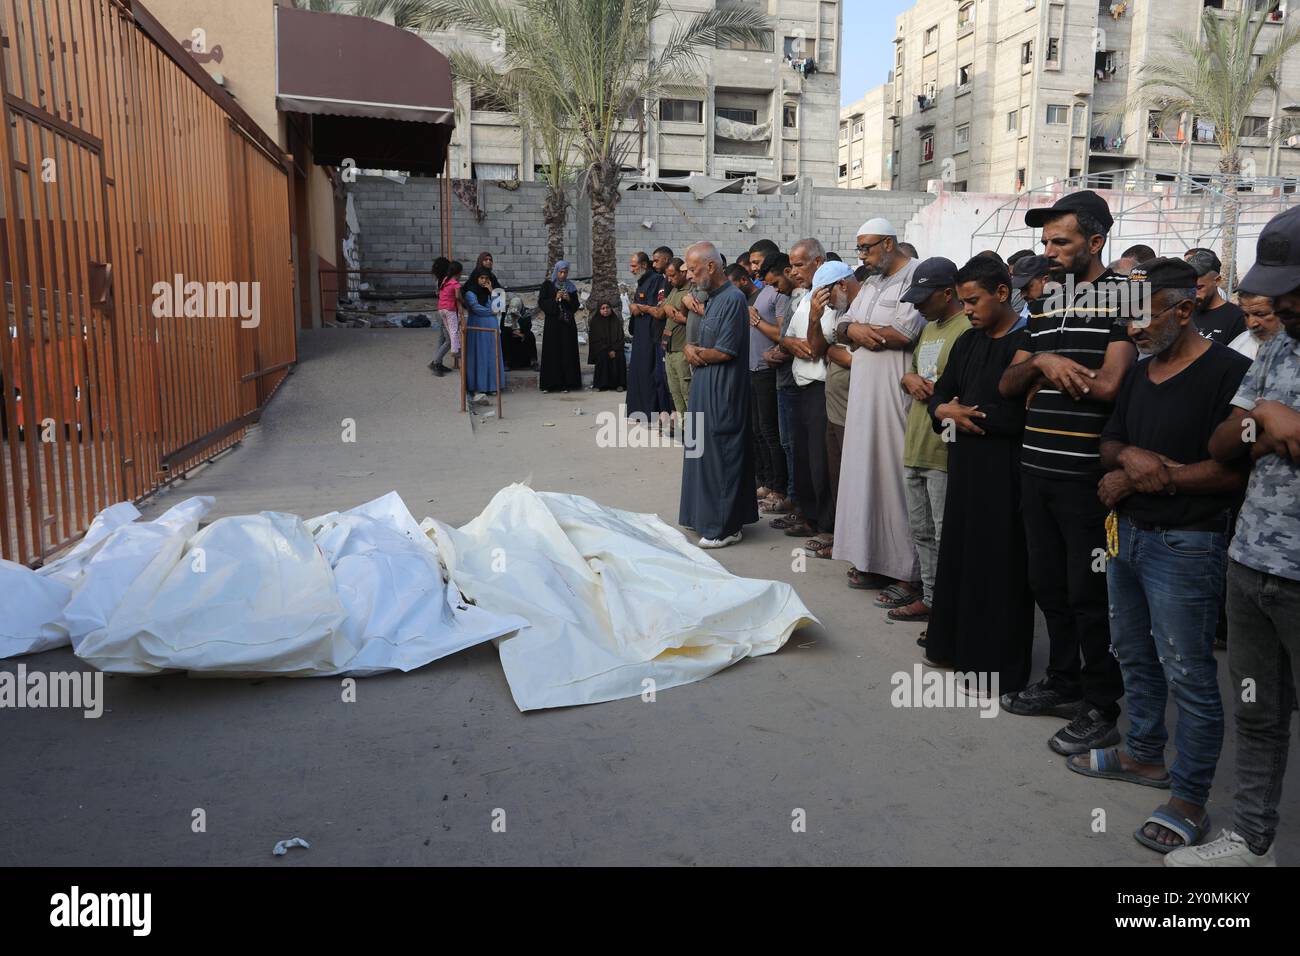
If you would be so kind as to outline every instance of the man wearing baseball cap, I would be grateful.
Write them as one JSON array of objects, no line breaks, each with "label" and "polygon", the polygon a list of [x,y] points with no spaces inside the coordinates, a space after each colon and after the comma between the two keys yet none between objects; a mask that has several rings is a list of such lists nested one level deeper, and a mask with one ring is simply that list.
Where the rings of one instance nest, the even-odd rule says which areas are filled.
[{"label": "man wearing baseball cap", "polygon": [[1020,315],[1026,323],[1030,314],[1039,307],[1044,295],[1044,288],[1052,268],[1052,261],[1045,256],[1039,255],[1032,255],[1019,258],[1011,268],[1012,288],[1020,292],[1025,303]]},{"label": "man wearing baseball cap", "polygon": [[1028,547],[1031,587],[1047,621],[1050,647],[1046,678],[1002,699],[1003,708],[1012,714],[1057,716],[1074,718],[1048,741],[1051,748],[1061,754],[1081,753],[1119,743],[1116,726],[1124,684],[1111,654],[1106,583],[1095,558],[1106,546],[1106,511],[1096,495],[1102,473],[1099,442],[1124,375],[1136,360],[1136,351],[1127,334],[1128,283],[1105,268],[1102,256],[1114,220],[1103,198],[1087,190],[1064,196],[1053,207],[1030,210],[1026,223],[1041,230],[1045,255],[1052,263],[1051,278],[1063,284],[1028,321],[1029,348],[1018,352],[999,385],[1004,398],[1028,401],[1022,452],[1022,510]]},{"label": "man wearing baseball cap", "polygon": [[[827,335],[822,322],[809,322],[809,340],[815,349],[824,350],[826,366],[825,401],[826,431],[825,439],[827,472],[831,517],[837,513],[839,483],[845,437],[845,428],[850,382],[851,354],[839,334],[845,312],[863,287],[845,262],[827,257],[827,261],[816,271],[810,291],[813,315],[826,314],[833,316],[833,330]],[[806,543],[805,549],[816,557],[830,559],[834,543],[834,521],[831,525]]]},{"label": "man wearing baseball cap", "polygon": [[1221,344],[1228,345],[1246,329],[1245,312],[1237,305],[1226,300],[1220,289],[1221,262],[1216,254],[1206,247],[1189,250],[1184,259],[1194,268],[1197,275],[1197,305],[1196,324],[1200,334]]},{"label": "man wearing baseball cap", "polygon": [[948,445],[932,427],[928,405],[955,342],[971,327],[956,288],[958,269],[950,259],[935,256],[920,263],[913,274],[913,284],[902,296],[903,301],[916,307],[927,323],[912,352],[908,370],[899,383],[912,400],[908,414],[903,456],[905,491],[911,535],[919,560],[923,595],[909,605],[889,611],[888,617],[897,621],[928,622],[934,599],[935,582],[948,486]]},{"label": "man wearing baseball cap", "polygon": [[[1111,637],[1123,677],[1130,720],[1124,747],[1099,748],[1067,758],[1067,766],[1076,773],[1171,789],[1171,800],[1157,808],[1133,836],[1159,853],[1201,842],[1211,828],[1206,806],[1223,742],[1223,713],[1213,649],[1224,588],[1230,526],[1246,484],[1246,467],[1215,462],[1206,450],[1212,434],[1226,417],[1250,362],[1242,355],[1199,334],[1194,321],[1197,270],[1179,258],[1157,258],[1133,268],[1129,280],[1143,292],[1134,299],[1149,304],[1145,318],[1130,320],[1128,333],[1147,360],[1138,363],[1127,373],[1101,440],[1101,459],[1107,473],[1099,485],[1100,500],[1116,513],[1116,529],[1106,573],[1111,614]],[[1166,771],[1166,702],[1171,697],[1177,707],[1176,758]]]},{"label": "man wearing baseball cap", "polygon": [[1272,297],[1284,331],[1263,346],[1234,397],[1232,415],[1218,427],[1208,446],[1218,462],[1253,461],[1253,469],[1228,553],[1227,594],[1229,685],[1240,690],[1232,695],[1237,753],[1233,826],[1208,844],[1172,851],[1164,860],[1170,866],[1276,866],[1273,848],[1290,740],[1290,726],[1300,680],[1300,481],[1300,207],[1294,207],[1271,219],[1259,237],[1255,264],[1242,283],[1253,292]]}]

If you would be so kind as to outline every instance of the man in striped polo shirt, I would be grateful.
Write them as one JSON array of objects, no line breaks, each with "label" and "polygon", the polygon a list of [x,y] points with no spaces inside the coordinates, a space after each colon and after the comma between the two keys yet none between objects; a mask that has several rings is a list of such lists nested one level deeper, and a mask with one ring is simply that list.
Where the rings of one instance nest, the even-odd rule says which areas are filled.
[{"label": "man in striped polo shirt", "polygon": [[1102,254],[1114,220],[1105,201],[1091,190],[1064,196],[1052,207],[1029,210],[1025,223],[1041,230],[1045,256],[1052,262],[1051,282],[1041,313],[1029,317],[1030,348],[1017,354],[1000,383],[1003,397],[1025,399],[1028,410],[1022,450],[1022,509],[1029,555],[1030,585],[1048,624],[1050,650],[1046,678],[1017,693],[1002,696],[1002,707],[1012,714],[1069,717],[1073,720],[1048,741],[1052,749],[1066,755],[1117,745],[1121,739],[1115,726],[1124,689],[1118,665],[1111,653],[1105,563],[1105,509],[1097,494],[1101,477],[1100,440],[1124,376],[1136,359],[1136,349],[1127,336],[1131,292],[1123,278],[1105,268]]}]

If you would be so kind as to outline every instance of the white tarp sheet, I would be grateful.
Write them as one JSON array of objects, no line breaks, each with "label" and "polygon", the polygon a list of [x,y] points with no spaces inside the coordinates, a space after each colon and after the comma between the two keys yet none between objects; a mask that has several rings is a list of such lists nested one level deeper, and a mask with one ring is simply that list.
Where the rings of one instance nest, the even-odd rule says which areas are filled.
[{"label": "white tarp sheet", "polygon": [[458,530],[429,519],[419,526],[395,492],[349,511],[309,519],[274,512],[222,518],[196,532],[214,502],[209,498],[189,498],[153,522],[138,522],[130,505],[103,513],[76,551],[38,572],[7,562],[0,564],[0,656],[14,656],[72,641],[76,654],[102,670],[133,675],[183,669],[198,675],[363,676],[393,669],[407,671],[484,641],[497,639],[504,672],[520,710],[591,703],[634,696],[699,680],[745,657],[773,653],[801,626],[815,621],[789,584],[737,578],[657,517],[610,509],[578,496],[541,493],[517,484],[500,491],[480,516]]},{"label": "white tarp sheet", "polygon": [[745,657],[777,651],[795,629],[816,620],[787,583],[737,578],[657,517],[606,508],[584,497],[536,492],[524,485],[513,485],[499,492],[477,518],[458,530],[433,521],[426,522],[458,589],[481,606],[526,617],[531,626],[498,642],[502,664],[516,704],[524,710],[592,703],[639,695],[649,687],[660,690],[702,679]]}]

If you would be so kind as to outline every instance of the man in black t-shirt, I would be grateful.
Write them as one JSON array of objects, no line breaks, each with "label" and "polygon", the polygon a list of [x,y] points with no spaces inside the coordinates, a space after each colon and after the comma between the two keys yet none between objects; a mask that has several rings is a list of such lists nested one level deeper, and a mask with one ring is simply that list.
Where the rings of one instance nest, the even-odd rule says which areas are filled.
[{"label": "man in black t-shirt", "polygon": [[1226,300],[1220,289],[1221,261],[1211,249],[1197,248],[1186,252],[1185,259],[1195,270],[1197,277],[1196,287],[1197,291],[1195,321],[1195,327],[1202,336],[1224,345],[1228,345],[1243,332],[1247,330],[1244,311],[1237,305]]},{"label": "man in black t-shirt", "polygon": [[1050,647],[1046,678],[1000,700],[1009,714],[1072,717],[1047,743],[1056,753],[1069,754],[1115,745],[1120,739],[1116,724],[1124,688],[1115,659],[1111,654],[1104,562],[1106,510],[1096,496],[1101,475],[1099,441],[1124,375],[1137,356],[1126,332],[1129,283],[1104,268],[1102,255],[1113,220],[1105,200],[1087,190],[1062,197],[1053,207],[1030,210],[1025,223],[1042,231],[1044,254],[1054,264],[1049,277],[1061,285],[1049,286],[1042,310],[1028,319],[1029,343],[1004,373],[999,389],[1004,398],[1028,401],[1022,453],[1022,512],[1028,546],[1031,590],[1047,621]]},{"label": "man in black t-shirt", "polygon": [[[1205,810],[1223,742],[1224,720],[1213,649],[1219,609],[1224,597],[1231,518],[1244,493],[1248,472],[1243,463],[1221,464],[1210,457],[1208,441],[1226,417],[1251,360],[1198,334],[1194,317],[1196,269],[1178,258],[1154,259],[1132,270],[1131,282],[1147,284],[1150,316],[1129,323],[1129,333],[1141,353],[1152,357],[1129,370],[1101,439],[1101,462],[1108,471],[1098,487],[1102,502],[1115,511],[1107,571],[1112,641],[1123,676],[1130,725],[1124,747],[1097,749],[1067,759],[1069,768],[1085,775],[1170,788],[1172,796],[1134,833],[1136,840],[1161,853],[1200,842],[1211,826]],[[1177,706],[1176,759],[1166,771],[1166,701],[1171,696]]]}]

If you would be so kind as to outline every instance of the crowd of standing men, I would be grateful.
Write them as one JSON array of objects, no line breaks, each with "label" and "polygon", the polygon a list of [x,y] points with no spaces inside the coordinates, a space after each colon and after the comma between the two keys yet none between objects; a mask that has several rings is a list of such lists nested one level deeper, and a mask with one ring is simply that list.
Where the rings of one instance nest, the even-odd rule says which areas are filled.
[{"label": "crowd of standing men", "polygon": [[[1235,306],[1220,294],[1218,258],[1207,248],[1164,259],[1136,245],[1108,267],[1102,256],[1114,221],[1103,198],[1084,190],[1026,214],[1026,224],[1041,232],[1042,253],[980,253],[961,266],[941,257],[921,260],[886,219],[864,222],[856,241],[860,268],[853,270],[815,238],[799,239],[786,253],[764,239],[729,266],[715,245],[699,242],[678,259],[666,248],[634,255],[627,414],[671,429],[694,427],[699,454],[685,456],[679,521],[711,549],[735,545],[761,513],[814,557],[847,562],[846,587],[877,592],[874,604],[894,620],[927,624],[918,641],[926,664],[996,689],[1005,713],[1067,720],[1048,741],[1072,772],[1171,791],[1133,835],[1172,865],[1271,865],[1300,662],[1300,207],[1281,214],[1267,225]],[[1212,840],[1208,800],[1226,729],[1214,650],[1226,639],[1237,741],[1236,792],[1232,824]],[[1035,603],[1045,616],[1049,645],[1046,674],[1031,682]],[[1175,758],[1167,764],[1166,701],[1176,702]],[[1122,701],[1128,712],[1127,735],[1118,729]]]}]

